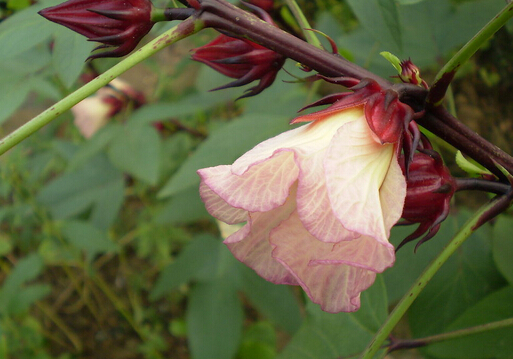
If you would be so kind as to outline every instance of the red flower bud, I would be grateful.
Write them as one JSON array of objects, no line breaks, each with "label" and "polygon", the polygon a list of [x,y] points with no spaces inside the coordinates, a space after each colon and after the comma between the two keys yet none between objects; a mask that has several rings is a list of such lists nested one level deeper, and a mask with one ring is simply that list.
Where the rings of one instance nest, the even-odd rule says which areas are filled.
[{"label": "red flower bud", "polygon": [[401,68],[401,74],[398,75],[402,82],[421,86],[425,88],[429,88],[428,87],[427,83],[421,78],[420,74],[420,70],[410,59],[402,61],[400,64]]},{"label": "red flower bud", "polygon": [[116,49],[89,56],[89,59],[104,57],[120,57],[128,54],[136,47],[139,42],[151,29],[154,23],[151,19],[152,6],[150,0],[69,0],[59,5],[41,10],[39,14],[51,21],[64,26],[87,37],[91,41],[104,43],[96,49],[111,47],[117,47]]},{"label": "red flower bud", "polygon": [[258,94],[273,83],[278,72],[284,64],[285,57],[275,52],[248,40],[235,38],[224,35],[220,35],[211,42],[203,46],[193,50],[192,59],[203,63],[207,65],[226,76],[237,79],[237,80],[220,87],[213,89],[216,90],[241,86],[248,84],[258,79],[260,84],[248,90],[246,94],[239,98],[253,96]]},{"label": "red flower bud", "polygon": [[[419,227],[409,236],[403,240],[397,249],[406,243],[415,239],[428,232],[417,244],[415,250],[423,243],[432,238],[439,230],[441,222],[445,220],[449,212],[450,201],[456,189],[456,184],[447,167],[443,165],[442,159],[438,153],[432,150],[424,150],[415,154],[409,168],[409,175],[407,181],[407,192],[402,217],[407,224],[420,223]],[[400,160],[401,164],[405,160]]]}]

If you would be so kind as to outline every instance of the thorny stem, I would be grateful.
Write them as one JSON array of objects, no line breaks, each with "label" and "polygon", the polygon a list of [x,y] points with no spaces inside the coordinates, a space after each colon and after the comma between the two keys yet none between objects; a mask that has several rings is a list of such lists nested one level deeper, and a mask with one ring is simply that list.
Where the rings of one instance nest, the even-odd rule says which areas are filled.
[{"label": "thorny stem", "polygon": [[361,356],[361,359],[371,359],[377,351],[381,348],[383,343],[389,336],[392,330],[397,324],[420,293],[440,268],[461,245],[475,230],[479,222],[482,215],[494,207],[496,203],[502,197],[497,197],[485,205],[480,209],[465,223],[442,251],[429,265],[414,283],[402,298],[390,314],[385,322],[378,331]]},{"label": "thorny stem", "polygon": [[417,339],[405,340],[396,340],[392,339],[391,343],[388,347],[388,352],[404,349],[409,349],[423,347],[435,343],[481,333],[513,326],[513,317],[501,320],[483,324],[458,330]]}]

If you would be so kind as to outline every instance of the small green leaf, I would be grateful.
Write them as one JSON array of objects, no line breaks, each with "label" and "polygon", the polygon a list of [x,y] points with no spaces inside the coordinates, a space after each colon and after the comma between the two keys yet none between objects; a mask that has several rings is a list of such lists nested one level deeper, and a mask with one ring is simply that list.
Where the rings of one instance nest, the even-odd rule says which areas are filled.
[{"label": "small green leaf", "polygon": [[402,71],[401,64],[400,66],[401,61],[398,57],[389,52],[385,51],[381,52],[380,51],[380,55],[384,57],[385,59],[391,63],[393,67],[397,70],[400,75]]},{"label": "small green leaf", "polygon": [[463,156],[463,154],[458,150],[455,157],[456,163],[459,167],[470,175],[476,176],[479,175],[487,174],[492,175],[492,173],[488,170],[476,162],[474,161],[469,160]]}]

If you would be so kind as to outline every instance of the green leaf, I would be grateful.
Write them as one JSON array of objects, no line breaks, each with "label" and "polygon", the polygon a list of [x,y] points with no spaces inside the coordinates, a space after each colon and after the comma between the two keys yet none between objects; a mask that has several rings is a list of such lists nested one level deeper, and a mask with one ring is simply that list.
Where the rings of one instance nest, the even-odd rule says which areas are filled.
[{"label": "green leaf", "polygon": [[259,276],[251,268],[243,267],[242,272],[242,289],[252,304],[265,316],[276,325],[291,334],[295,333],[301,325],[301,319],[299,307],[297,299],[293,294],[290,286],[278,285],[268,282]]},{"label": "green leaf", "polygon": [[82,166],[93,157],[101,153],[115,137],[119,135],[123,129],[123,125],[116,123],[108,123],[97,131],[92,137],[80,145],[69,161],[67,169],[69,171],[73,171]]},{"label": "green leaf", "polygon": [[208,109],[226,102],[230,98],[211,96],[212,93],[202,93],[200,94],[191,95],[177,102],[169,102],[171,103],[161,102],[143,106],[134,112],[130,117],[130,121],[142,124],[150,124],[159,121],[164,121],[173,118],[178,118],[183,119],[184,117],[193,115],[208,110]]},{"label": "green leaf", "polygon": [[54,44],[52,54],[52,59],[55,71],[59,76],[65,86],[69,88],[75,83],[85,65],[85,60],[95,46],[92,42],[86,41],[85,37],[64,27],[59,27],[54,34]]},{"label": "green leaf", "polygon": [[[513,351],[513,327],[508,327],[451,340],[431,345],[427,349],[428,353],[438,358],[464,359],[501,358],[510,358]],[[509,318],[513,318],[513,287],[509,286],[502,289],[487,296],[466,311],[454,321],[451,325],[447,327],[447,331],[457,330],[501,320]]]},{"label": "green leaf", "polygon": [[4,314],[8,314],[11,307],[16,299],[18,294],[25,283],[34,279],[41,274],[44,265],[41,257],[37,254],[33,253],[18,261],[16,265],[7,277],[0,290],[0,313]]},{"label": "green leaf", "polygon": [[[340,48],[349,50],[355,59],[356,63],[381,76],[390,76],[390,67],[380,59],[379,52],[383,50],[390,51],[403,59],[410,58],[420,68],[436,64],[456,47],[465,43],[473,36],[491,19],[499,12],[504,5],[501,1],[490,0],[467,1],[456,5],[446,0],[430,0],[428,1],[413,1],[409,6],[397,6],[400,20],[403,50],[399,50],[393,42],[391,33],[386,29],[383,21],[375,23],[369,20],[370,25],[362,23],[362,27],[345,34],[339,30],[340,37],[336,39]],[[380,14],[376,9],[376,0],[370,1],[353,0],[350,2],[360,8],[357,17],[361,13],[365,16],[379,20]],[[321,27],[322,32],[327,30]]]},{"label": "green leaf", "polygon": [[276,334],[272,325],[266,322],[257,322],[249,327],[243,336],[242,342],[237,355],[237,358],[244,359],[274,359],[276,355]]},{"label": "green leaf", "polygon": [[159,193],[159,197],[165,197],[173,195],[191,187],[197,187],[199,183],[199,178],[195,171],[201,168],[231,163],[237,158],[252,147],[262,141],[290,128],[288,124],[288,120],[282,116],[277,116],[258,114],[246,114],[215,131],[201,144],[193,155],[188,158],[174,176],[165,185]]},{"label": "green leaf", "polygon": [[37,11],[60,2],[57,0],[53,1],[48,1],[40,3],[20,11],[3,21],[0,25],[0,60],[11,58],[40,43],[50,38],[51,34],[55,31],[58,25],[54,24],[37,14]]},{"label": "green leaf", "polygon": [[21,78],[20,81],[16,83],[12,83],[0,98],[0,124],[6,120],[10,116],[22,105],[31,89],[31,84],[26,81],[21,81]]},{"label": "green leaf", "polygon": [[498,269],[511,285],[513,283],[513,243],[511,234],[513,230],[513,219],[504,215],[503,215],[498,218],[493,227],[493,257]]},{"label": "green leaf", "polygon": [[307,306],[308,315],[302,326],[282,352],[278,355],[276,359],[321,359],[354,356],[363,351],[387,315],[387,309],[386,290],[382,278],[378,274],[375,284],[361,294],[362,307],[355,313],[342,313],[334,314],[322,312],[317,305],[310,303]]},{"label": "green leaf", "polygon": [[239,299],[233,282],[223,277],[215,280],[196,284],[190,294],[186,317],[187,323],[189,345],[193,359],[233,358],[238,348],[242,332],[243,316],[242,305]]},{"label": "green leaf", "polygon": [[[493,264],[490,241],[491,233],[490,226],[483,226],[476,231],[444,265],[419,296],[410,309],[408,317],[414,338],[437,334],[446,330],[447,326],[452,322],[468,308],[490,293],[504,285],[504,280]],[[422,251],[424,246],[429,246],[432,241],[441,241],[446,243],[461,226],[469,216],[468,212],[461,212],[459,216],[454,216],[449,222],[442,225],[443,232],[439,234],[429,242],[418,249]]]},{"label": "green leaf", "polygon": [[10,303],[8,311],[11,314],[15,315],[19,315],[27,312],[34,303],[35,302],[42,299],[51,293],[51,288],[50,286],[46,284],[34,284],[29,286],[22,288],[14,295],[13,299]]},{"label": "green leaf", "polygon": [[[450,215],[442,224],[441,228],[437,235],[430,241],[422,245],[416,253],[414,253],[412,243],[406,245],[396,253],[396,260],[393,267],[386,270],[383,274],[387,288],[389,303],[396,303],[406,292],[427,266],[443,248],[453,234],[453,224],[454,218]],[[416,229],[416,225],[410,226],[397,226],[392,228],[390,242],[396,246]]]},{"label": "green leaf", "polygon": [[180,253],[172,263],[162,270],[150,294],[150,299],[155,300],[159,299],[182,284],[186,283],[196,277],[200,271],[207,267],[212,269],[212,263],[217,261],[220,246],[222,245],[219,239],[205,234],[193,239]]},{"label": "green leaf", "polygon": [[458,150],[455,157],[456,163],[459,167],[470,175],[474,175],[488,174],[492,175],[492,173],[488,170],[476,162],[474,161],[469,160],[463,156],[463,154]]},{"label": "green leaf", "polygon": [[402,69],[400,64],[401,62],[401,60],[396,56],[389,52],[385,51],[381,52],[380,51],[380,55],[384,57],[387,61],[389,61],[392,65],[397,71],[400,75],[402,73]]},{"label": "green leaf", "polygon": [[61,230],[63,234],[72,245],[84,251],[87,255],[87,258],[90,262],[96,255],[111,252],[115,252],[119,250],[119,246],[108,239],[106,232],[100,230],[92,225],[91,223],[82,221],[70,221],[65,223]]},{"label": "green leaf", "polygon": [[178,194],[173,196],[166,204],[164,208],[160,211],[155,220],[158,223],[180,224],[181,223],[190,223],[199,219],[204,218],[209,216],[204,204],[201,200],[198,189],[194,187],[181,192]]},{"label": "green leaf", "polygon": [[380,48],[394,52],[402,52],[402,36],[397,5],[394,0],[370,0],[366,1],[356,0],[348,0],[348,3],[360,22],[381,44]]},{"label": "green leaf", "polygon": [[112,140],[108,150],[108,157],[116,167],[151,185],[156,185],[159,178],[159,165],[161,150],[161,141],[155,128],[147,125],[134,124],[130,125],[126,124],[120,134]]},{"label": "green leaf", "polygon": [[91,209],[90,220],[96,227],[106,229],[112,224],[122,204],[124,197],[124,179],[123,174],[112,166],[105,156],[97,156],[75,171],[66,174],[52,181],[44,187],[37,197],[40,203],[49,207],[54,219],[67,219],[82,213],[87,210]]}]

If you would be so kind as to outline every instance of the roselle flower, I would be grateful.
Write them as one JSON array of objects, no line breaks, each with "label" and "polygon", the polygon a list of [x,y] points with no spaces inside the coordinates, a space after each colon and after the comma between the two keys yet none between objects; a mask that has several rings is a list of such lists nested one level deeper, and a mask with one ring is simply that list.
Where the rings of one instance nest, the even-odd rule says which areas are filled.
[{"label": "roselle flower", "polygon": [[96,54],[89,57],[91,59],[105,57],[121,57],[131,52],[145,35],[150,31],[154,23],[151,19],[152,3],[148,0],[70,0],[61,4],[41,10],[39,14],[51,21],[67,27],[72,30],[85,36],[91,41],[103,43],[99,48],[117,47],[116,49]]},{"label": "roselle flower", "polygon": [[258,80],[258,85],[248,90],[246,94],[240,97],[241,98],[257,95],[273,83],[279,70],[281,69],[285,61],[285,57],[275,52],[248,40],[235,38],[221,34],[211,42],[203,46],[193,50],[192,59],[203,63],[226,76],[238,79],[223,86],[213,89],[218,90],[233,87],[237,87],[245,85]]},{"label": "roselle flower", "polygon": [[309,123],[262,142],[231,164],[198,170],[201,179],[200,194],[210,214],[228,224],[245,223],[241,229],[227,238],[224,242],[237,259],[254,269],[260,276],[276,284],[300,285],[311,299],[327,312],[354,311],[360,307],[360,293],[374,282],[376,275],[394,264],[395,256],[394,248],[388,241],[391,227],[401,218],[406,192],[406,182],[397,157],[411,110],[394,100],[384,101],[387,96],[376,83],[364,82],[353,94],[337,95],[321,101],[325,103],[338,98],[332,106],[322,111],[296,118],[292,123]]},{"label": "roselle flower", "polygon": [[97,131],[108,123],[114,116],[130,106],[137,108],[145,103],[144,95],[134,89],[127,83],[119,79],[114,79],[109,85],[102,88],[94,95],[87,98],[80,102],[71,109],[74,116],[74,122],[82,135],[86,138],[92,137]]},{"label": "roselle flower", "polygon": [[407,182],[407,193],[402,216],[407,224],[420,223],[419,227],[409,236],[403,240],[398,249],[405,244],[427,233],[416,245],[415,250],[423,243],[432,238],[438,231],[442,222],[446,219],[450,208],[450,201],[456,190],[456,184],[447,167],[445,167],[439,154],[431,149],[416,153],[410,166],[409,174]]}]

